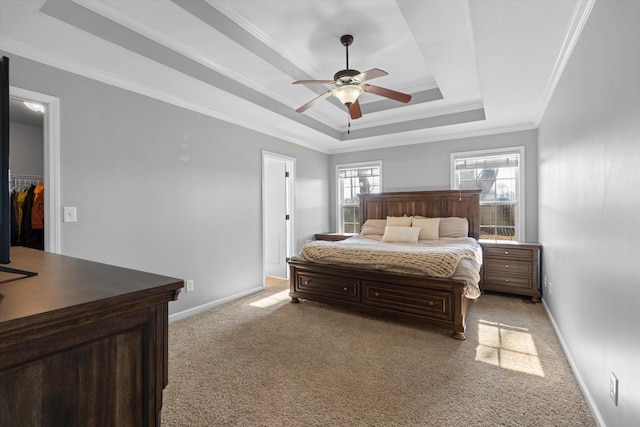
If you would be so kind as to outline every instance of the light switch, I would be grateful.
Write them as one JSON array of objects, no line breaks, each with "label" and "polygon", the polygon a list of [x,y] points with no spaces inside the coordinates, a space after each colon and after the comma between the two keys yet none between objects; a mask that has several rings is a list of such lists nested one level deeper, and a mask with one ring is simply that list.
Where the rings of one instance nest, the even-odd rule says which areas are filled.
[{"label": "light switch", "polygon": [[66,222],[77,222],[77,218],[76,207],[64,207],[64,217],[63,221]]}]

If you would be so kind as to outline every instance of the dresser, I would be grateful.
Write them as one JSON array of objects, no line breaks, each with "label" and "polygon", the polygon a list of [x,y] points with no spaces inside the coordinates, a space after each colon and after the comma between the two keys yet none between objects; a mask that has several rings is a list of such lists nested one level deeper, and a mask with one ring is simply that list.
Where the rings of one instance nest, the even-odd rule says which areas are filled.
[{"label": "dresser", "polygon": [[176,299],[183,285],[182,280],[49,253],[22,247],[12,247],[11,268],[37,272],[38,276],[25,278],[7,273],[0,273],[0,426],[38,426],[45,425],[68,426],[93,425],[134,426],[159,426],[161,422],[162,394],[168,380],[168,302]]},{"label": "dresser", "polygon": [[483,261],[482,274],[480,286],[482,291],[497,291],[512,294],[530,296],[532,302],[540,302],[541,297],[540,282],[540,266],[542,246],[538,243],[530,243],[507,241],[479,240],[483,250]]}]

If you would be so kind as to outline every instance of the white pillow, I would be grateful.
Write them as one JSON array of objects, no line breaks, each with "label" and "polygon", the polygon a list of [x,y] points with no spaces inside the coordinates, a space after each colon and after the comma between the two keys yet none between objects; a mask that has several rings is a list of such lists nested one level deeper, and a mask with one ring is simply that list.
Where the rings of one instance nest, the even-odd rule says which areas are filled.
[{"label": "white pillow", "polygon": [[387,226],[386,226],[384,234],[382,238],[382,242],[392,242],[409,243],[413,243],[417,242],[420,232],[420,227]]},{"label": "white pillow", "polygon": [[410,227],[412,223],[412,219],[413,217],[406,216],[400,217],[389,217],[388,215],[387,220],[387,226],[397,226]]},{"label": "white pillow", "polygon": [[440,218],[421,218],[413,217],[412,227],[420,227],[419,240],[439,240],[439,230]]}]

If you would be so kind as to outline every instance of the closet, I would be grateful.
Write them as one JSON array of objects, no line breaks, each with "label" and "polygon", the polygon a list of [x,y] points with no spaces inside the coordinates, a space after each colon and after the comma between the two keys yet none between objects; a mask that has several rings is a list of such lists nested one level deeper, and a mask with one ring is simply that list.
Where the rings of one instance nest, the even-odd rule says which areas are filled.
[{"label": "closet", "polygon": [[10,168],[11,218],[11,246],[22,246],[44,250],[45,223],[44,194],[45,189],[44,172],[44,113],[30,110],[22,100],[11,98],[10,103]]}]

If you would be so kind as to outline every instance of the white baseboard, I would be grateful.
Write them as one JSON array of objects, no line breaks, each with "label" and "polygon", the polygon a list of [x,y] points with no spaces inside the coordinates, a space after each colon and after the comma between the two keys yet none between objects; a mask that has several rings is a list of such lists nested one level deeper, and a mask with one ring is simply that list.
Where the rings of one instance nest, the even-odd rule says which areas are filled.
[{"label": "white baseboard", "polygon": [[195,307],[176,313],[169,315],[169,322],[171,322],[186,318],[205,311],[232,301],[264,290],[264,287],[260,286],[261,287],[256,287],[240,293],[236,294],[217,300]]},{"label": "white baseboard", "polygon": [[607,427],[598,408],[591,394],[585,384],[576,365],[555,320],[548,307],[543,297],[542,303],[551,321],[552,325],[559,340],[564,353],[585,399],[590,409],[596,423],[600,427]]}]

